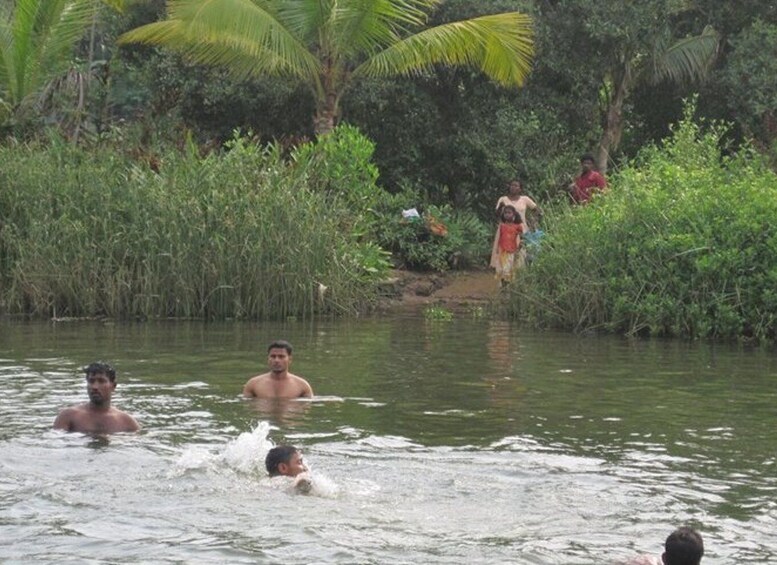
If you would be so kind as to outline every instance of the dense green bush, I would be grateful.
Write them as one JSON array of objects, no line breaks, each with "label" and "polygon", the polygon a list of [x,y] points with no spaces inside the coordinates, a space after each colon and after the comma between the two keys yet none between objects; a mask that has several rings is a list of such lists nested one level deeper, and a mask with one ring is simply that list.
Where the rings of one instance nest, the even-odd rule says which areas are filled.
[{"label": "dense green bush", "polygon": [[[477,218],[474,213],[464,210],[454,210],[450,205],[438,206],[425,204],[423,198],[414,190],[406,189],[393,195],[383,193],[374,210],[374,236],[379,245],[392,253],[397,266],[411,269],[444,271],[453,268],[463,268],[486,265],[490,250],[489,227]],[[416,207],[420,214],[419,218],[403,218],[401,211]],[[444,226],[444,231],[436,230],[435,225]]]},{"label": "dense green bush", "polygon": [[[334,312],[354,312],[375,298],[375,281],[384,277],[388,262],[374,243],[362,241],[342,226],[352,223],[353,210],[311,187],[325,184],[330,172],[327,159],[338,166],[343,161],[338,151],[327,151],[314,167],[300,159],[290,163],[282,159],[279,146],[262,147],[238,137],[225,153],[200,157],[194,146],[160,155],[156,173],[142,162],[133,161],[108,144],[87,152],[57,141],[50,146],[13,146],[0,148],[0,253],[1,309],[7,312],[49,316],[105,315],[119,317],[227,317],[262,318]],[[346,144],[339,151],[352,154]]]},{"label": "dense green bush", "polygon": [[728,63],[723,73],[723,82],[728,91],[727,99],[732,110],[736,112],[740,124],[748,134],[768,146],[777,140],[777,68],[777,24],[768,24],[757,20],[752,26],[742,31],[733,41],[733,53],[729,56]]},{"label": "dense green bush", "polygon": [[547,235],[537,260],[519,276],[511,304],[511,314],[532,319],[542,324],[581,330],[598,329],[635,334],[675,336],[774,339],[777,326],[777,176],[752,152],[744,151],[734,157],[721,157],[720,142],[725,130],[716,126],[703,130],[693,122],[689,108],[683,120],[663,147],[650,147],[612,179],[610,191],[587,206],[547,214]]}]

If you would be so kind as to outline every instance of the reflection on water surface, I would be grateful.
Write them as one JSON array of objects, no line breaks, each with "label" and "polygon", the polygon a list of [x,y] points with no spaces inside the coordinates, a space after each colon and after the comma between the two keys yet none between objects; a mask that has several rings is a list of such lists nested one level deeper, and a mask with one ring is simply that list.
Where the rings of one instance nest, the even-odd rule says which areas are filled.
[{"label": "reflection on water surface", "polygon": [[[677,524],[690,523],[702,531],[707,549],[704,564],[777,562],[776,437],[772,430],[777,369],[772,352],[727,346],[533,333],[503,322],[463,319],[440,323],[407,317],[310,323],[216,324],[186,323],[110,324],[0,323],[0,523],[4,534],[0,552],[2,562],[247,563],[265,562],[368,563],[609,563],[641,552],[660,553],[662,540]],[[113,362],[120,374],[115,404],[138,417],[145,429],[139,434],[96,439],[49,430],[59,408],[85,400],[85,387],[77,368],[98,358]],[[295,344],[293,371],[308,378],[319,397],[310,401],[248,401],[239,396],[245,380],[264,369],[266,343],[281,336]],[[262,469],[267,434],[272,441],[299,444],[322,486],[317,496],[294,496],[268,485]]]}]

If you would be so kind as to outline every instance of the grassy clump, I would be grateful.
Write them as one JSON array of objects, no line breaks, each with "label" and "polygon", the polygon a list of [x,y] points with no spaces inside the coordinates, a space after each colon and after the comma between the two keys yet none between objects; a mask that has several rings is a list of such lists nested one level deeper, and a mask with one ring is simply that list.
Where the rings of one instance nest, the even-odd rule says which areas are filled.
[{"label": "grassy clump", "polygon": [[374,281],[383,277],[387,263],[375,245],[363,242],[352,233],[353,213],[338,195],[314,189],[328,173],[326,157],[315,159],[315,148],[306,148],[304,157],[285,161],[276,147],[263,148],[236,138],[227,152],[201,158],[193,147],[160,155],[158,173],[114,148],[98,148],[86,151],[55,142],[46,146],[9,146],[0,148],[0,308],[8,313],[67,316],[242,318],[258,319],[358,311],[375,299]]},{"label": "grassy clump", "polygon": [[551,215],[546,224],[548,233],[537,260],[521,274],[511,302],[511,315],[529,318],[543,325],[579,330],[599,329],[630,334],[696,337],[775,339],[777,325],[777,177],[756,154],[746,151],[730,157],[721,156],[722,127],[703,129],[692,120],[692,108],[688,108],[684,119],[663,146],[645,149],[636,161],[613,178],[610,191],[590,205]]},{"label": "grassy clump", "polygon": [[[406,188],[395,194],[383,193],[372,209],[373,225],[373,238],[384,249],[390,251],[394,261],[399,267],[423,271],[446,271],[450,269],[463,269],[486,264],[490,250],[491,227],[478,219],[474,213],[465,209],[455,209],[449,205],[437,206],[427,203],[425,198],[417,191]],[[420,214],[418,218],[403,219],[402,211],[415,207]]]}]

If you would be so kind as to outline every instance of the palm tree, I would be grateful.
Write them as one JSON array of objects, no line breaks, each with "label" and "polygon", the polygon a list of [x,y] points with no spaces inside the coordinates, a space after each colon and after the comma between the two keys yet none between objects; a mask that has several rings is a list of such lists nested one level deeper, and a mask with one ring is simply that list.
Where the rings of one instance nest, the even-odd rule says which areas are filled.
[{"label": "palm tree", "polygon": [[531,18],[516,12],[484,16],[424,29],[428,13],[442,0],[168,0],[168,19],[140,27],[121,36],[120,43],[136,42],[173,48],[196,62],[226,67],[238,78],[253,75],[286,75],[296,77],[310,86],[316,102],[315,129],[317,135],[330,131],[338,118],[340,98],[356,77],[385,77],[425,72],[438,64],[476,68],[495,81],[506,86],[521,86],[528,74],[533,51]]},{"label": "palm tree", "polygon": [[4,2],[0,7],[0,123],[5,123],[24,113],[49,81],[65,72],[70,64],[73,47],[91,23],[98,5],[94,0],[17,0],[13,3]]},{"label": "palm tree", "polygon": [[650,54],[637,50],[620,53],[616,59],[617,63],[610,68],[601,95],[603,102],[603,132],[597,148],[595,157],[598,169],[605,173],[611,152],[620,144],[625,124],[623,113],[624,104],[633,87],[641,81],[657,84],[666,81],[678,84],[689,83],[703,79],[716,59],[719,41],[719,34],[709,26],[698,35],[672,41],[667,29],[665,35],[655,37]]}]

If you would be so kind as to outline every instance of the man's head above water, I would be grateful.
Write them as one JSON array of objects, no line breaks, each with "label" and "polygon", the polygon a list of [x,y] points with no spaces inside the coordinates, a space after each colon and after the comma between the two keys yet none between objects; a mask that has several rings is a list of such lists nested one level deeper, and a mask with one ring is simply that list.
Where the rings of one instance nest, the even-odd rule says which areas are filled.
[{"label": "man's head above water", "polygon": [[704,554],[703,541],[701,535],[693,529],[689,527],[680,527],[670,534],[667,538],[665,544],[665,551],[662,557],[664,565],[699,565]]},{"label": "man's head above water", "polygon": [[267,454],[265,461],[265,465],[270,477],[281,476],[297,477],[296,476],[307,471],[301,452],[296,447],[289,445],[282,445],[271,448]]}]

